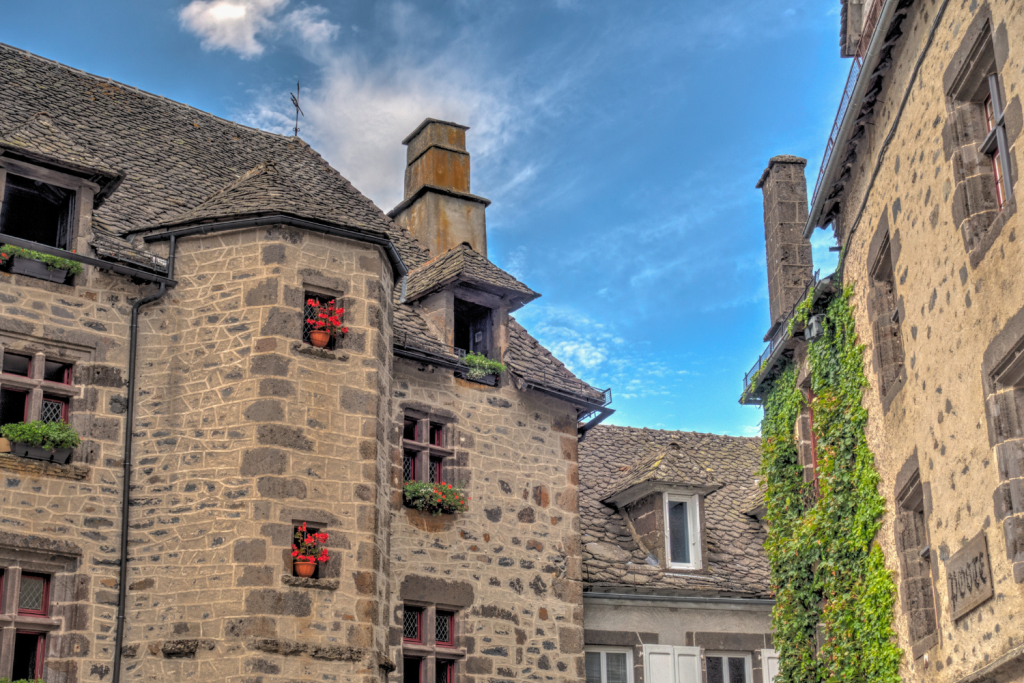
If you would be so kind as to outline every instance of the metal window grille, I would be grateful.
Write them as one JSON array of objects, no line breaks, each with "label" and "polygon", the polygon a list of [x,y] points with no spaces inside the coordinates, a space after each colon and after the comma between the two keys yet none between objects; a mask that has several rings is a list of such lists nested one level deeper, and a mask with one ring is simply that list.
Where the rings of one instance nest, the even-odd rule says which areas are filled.
[{"label": "metal window grille", "polygon": [[[314,307],[309,305],[308,301],[312,300],[321,305],[326,304],[331,298],[306,292],[304,298],[302,339],[303,343],[311,344],[310,334],[315,328],[306,321],[315,317],[316,313]],[[335,350],[335,338],[333,335],[325,348],[331,350]]]},{"label": "metal window grille", "polygon": [[46,578],[35,576],[27,576],[23,575],[21,579],[19,598],[19,611],[40,613],[44,611],[45,607]]},{"label": "metal window grille", "polygon": [[65,402],[48,399],[43,399],[40,414],[40,420],[47,423],[60,422],[64,422],[64,414]]},{"label": "metal window grille", "polygon": [[443,470],[441,458],[431,458],[429,464],[429,483],[443,483]]},{"label": "metal window grille", "polygon": [[415,481],[416,477],[415,456],[406,454],[403,459],[403,477],[405,482]]},{"label": "metal window grille", "polygon": [[438,612],[436,616],[436,634],[435,639],[438,644],[451,644],[453,639],[452,622],[452,615],[449,613]]},{"label": "metal window grille", "polygon": [[436,683],[452,683],[454,679],[453,674],[454,666],[454,662],[438,659],[436,662]]},{"label": "metal window grille", "polygon": [[404,612],[403,633],[403,639],[413,641],[421,641],[420,631],[422,610],[406,608]]}]

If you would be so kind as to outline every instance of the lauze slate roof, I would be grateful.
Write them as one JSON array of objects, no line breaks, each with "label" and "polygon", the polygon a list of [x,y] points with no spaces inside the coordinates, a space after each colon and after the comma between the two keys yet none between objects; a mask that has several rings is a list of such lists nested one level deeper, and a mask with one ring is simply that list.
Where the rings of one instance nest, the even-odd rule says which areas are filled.
[{"label": "lauze slate roof", "polygon": [[[126,233],[145,228],[163,228],[230,217],[286,214],[389,237],[409,270],[416,272],[430,257],[408,231],[395,223],[301,139],[273,134],[230,122],[180,103],[74,69],[0,43],[0,149],[34,159],[55,160],[66,167],[93,173],[106,190],[117,188],[94,209],[92,244],[100,256],[159,271],[165,263],[124,238]],[[518,326],[511,336],[508,366],[542,385],[587,397],[601,394],[575,376]],[[425,354],[450,361],[456,358],[412,306],[396,306],[395,342],[418,348]],[[444,262],[459,260],[461,272],[469,278],[489,278],[528,299],[538,295],[478,254],[442,256]]]},{"label": "lauze slate roof", "polygon": [[[580,505],[586,591],[618,593],[687,594],[710,596],[771,597],[768,562],[762,546],[766,535],[760,523],[748,514],[761,498],[754,479],[760,460],[760,439],[600,425],[590,430],[579,448]],[[635,542],[618,510],[602,502],[618,491],[646,481],[676,481],[692,479],[694,486],[720,486],[705,497],[706,526],[703,531],[707,540],[706,573],[670,571],[646,563],[646,555]],[[671,444],[678,444],[678,454],[670,454]]]}]

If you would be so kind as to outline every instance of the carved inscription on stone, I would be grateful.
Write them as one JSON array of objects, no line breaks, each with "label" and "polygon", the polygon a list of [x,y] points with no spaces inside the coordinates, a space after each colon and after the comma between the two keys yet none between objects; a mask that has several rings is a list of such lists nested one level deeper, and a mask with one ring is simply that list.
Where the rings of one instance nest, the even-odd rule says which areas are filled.
[{"label": "carved inscription on stone", "polygon": [[994,593],[985,533],[981,532],[952,556],[947,563],[947,579],[952,618],[957,620],[993,596]]}]

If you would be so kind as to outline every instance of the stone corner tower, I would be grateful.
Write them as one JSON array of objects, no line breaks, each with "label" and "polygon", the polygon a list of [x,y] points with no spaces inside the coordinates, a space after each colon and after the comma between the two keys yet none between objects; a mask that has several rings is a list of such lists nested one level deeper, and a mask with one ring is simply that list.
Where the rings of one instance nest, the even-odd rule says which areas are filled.
[{"label": "stone corner tower", "polygon": [[427,118],[403,142],[407,147],[404,200],[387,214],[406,229],[435,257],[465,242],[482,255],[487,255],[485,210],[491,201],[470,193],[470,155],[466,149],[465,134],[468,127],[460,124]]},{"label": "stone corner tower", "polygon": [[764,198],[764,219],[771,320],[772,326],[781,321],[798,301],[813,276],[812,256],[810,240],[802,236],[808,216],[808,206],[805,173],[806,159],[790,155],[780,155],[771,158],[755,187],[762,189]]}]

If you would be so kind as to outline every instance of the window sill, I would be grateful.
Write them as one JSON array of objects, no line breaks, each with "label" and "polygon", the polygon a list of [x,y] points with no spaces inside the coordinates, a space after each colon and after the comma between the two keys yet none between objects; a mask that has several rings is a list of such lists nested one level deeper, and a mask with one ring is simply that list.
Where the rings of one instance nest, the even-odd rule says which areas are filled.
[{"label": "window sill", "polygon": [[415,656],[428,656],[433,655],[439,658],[446,659],[455,659],[464,658],[467,654],[465,648],[455,648],[447,646],[438,646],[432,647],[419,643],[404,641],[402,645],[403,654]]},{"label": "window sill", "polygon": [[330,350],[313,346],[312,345],[299,342],[294,342],[291,348],[294,353],[318,359],[327,360],[332,360],[344,362],[348,361],[350,357],[340,349]]},{"label": "window sill", "polygon": [[282,575],[282,584],[293,587],[315,589],[329,591],[334,591],[338,589],[340,584],[340,579],[320,579]]},{"label": "window sill", "polygon": [[28,630],[38,632],[47,632],[60,629],[62,624],[61,620],[45,617],[35,617],[24,615],[0,615],[0,624],[7,626],[12,626],[20,630]]},{"label": "window sill", "polygon": [[61,464],[37,460],[33,460],[8,453],[0,453],[0,469],[7,471],[13,471],[22,472],[27,474],[40,475],[73,480],[84,480],[89,476],[90,468],[86,465],[78,463]]}]

